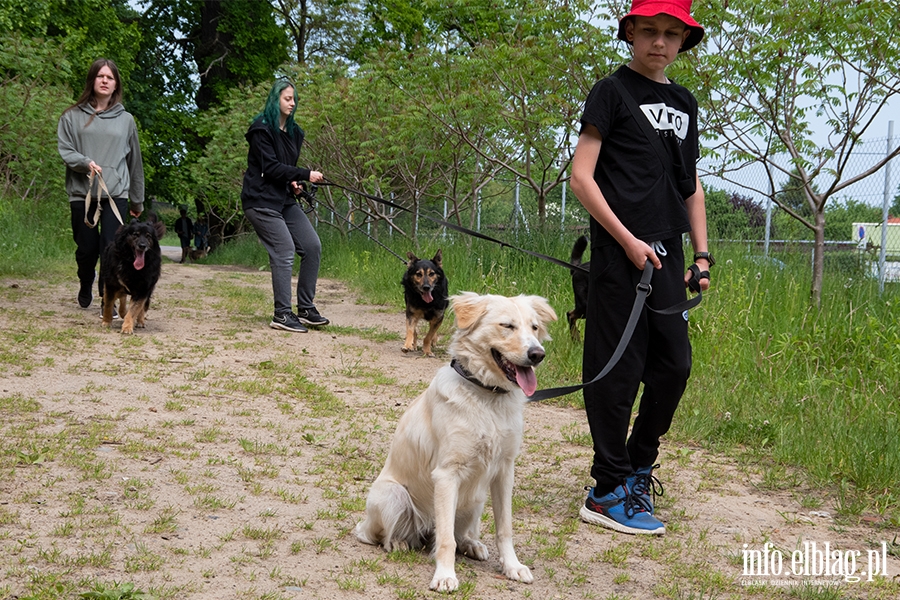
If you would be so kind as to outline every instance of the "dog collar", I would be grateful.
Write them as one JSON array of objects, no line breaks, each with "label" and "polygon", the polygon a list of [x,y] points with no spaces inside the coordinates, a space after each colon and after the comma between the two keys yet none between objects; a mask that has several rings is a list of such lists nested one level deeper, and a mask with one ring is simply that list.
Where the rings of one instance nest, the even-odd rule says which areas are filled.
[{"label": "dog collar", "polygon": [[488,386],[476,378],[461,365],[457,359],[452,359],[450,365],[459,375],[468,381],[484,389],[497,394],[507,393],[510,391],[498,386]]}]

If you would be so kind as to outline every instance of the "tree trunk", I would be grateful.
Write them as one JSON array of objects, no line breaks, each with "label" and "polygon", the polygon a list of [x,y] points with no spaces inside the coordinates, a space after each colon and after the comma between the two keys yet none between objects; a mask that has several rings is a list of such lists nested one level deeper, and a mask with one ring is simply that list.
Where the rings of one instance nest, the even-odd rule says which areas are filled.
[{"label": "tree trunk", "polygon": [[542,231],[546,229],[546,201],[547,189],[542,187],[538,193],[538,208],[540,228]]},{"label": "tree trunk", "polygon": [[198,107],[202,110],[206,110],[211,106],[218,104],[221,99],[217,98],[213,82],[228,78],[228,72],[223,62],[231,45],[231,35],[218,31],[219,24],[224,15],[224,9],[221,2],[201,2],[201,19],[198,32],[199,40],[195,49],[193,57],[197,64],[200,75],[200,83],[195,100]]}]

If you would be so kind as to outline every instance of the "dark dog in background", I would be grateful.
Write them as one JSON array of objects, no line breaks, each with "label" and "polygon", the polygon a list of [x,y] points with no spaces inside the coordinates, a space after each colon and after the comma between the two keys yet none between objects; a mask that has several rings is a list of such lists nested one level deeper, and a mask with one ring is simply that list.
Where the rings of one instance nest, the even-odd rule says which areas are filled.
[{"label": "dark dog in background", "polygon": [[417,327],[420,320],[429,322],[429,329],[423,340],[423,355],[434,357],[433,346],[439,328],[443,320],[445,311],[448,305],[448,284],[442,266],[442,251],[439,249],[431,260],[418,258],[411,252],[407,253],[409,261],[401,282],[404,289],[406,309],[406,337],[403,352],[415,351],[417,347]]},{"label": "dark dog in background", "polygon": [[207,257],[210,249],[209,245],[208,247],[189,249],[189,257],[192,262],[194,261],[203,259]]},{"label": "dark dog in background", "polygon": [[[118,312],[123,318],[121,333],[132,334],[135,326],[143,329],[145,314],[149,307],[150,298],[159,279],[161,271],[161,252],[159,239],[164,233],[164,225],[160,222],[155,223],[132,221],[129,225],[120,227],[113,242],[107,246],[102,255],[100,275],[103,288],[102,325],[108,328],[111,324],[115,305],[118,301]],[[126,313],[126,298],[131,295],[131,302]]]},{"label": "dark dog in background", "polygon": [[572,283],[575,307],[566,313],[572,339],[580,341],[580,335],[577,325],[577,320],[585,318],[589,284],[589,273],[583,269],[590,270],[590,261],[582,263],[581,258],[588,244],[588,239],[582,235],[576,240],[571,253],[570,262],[573,266],[582,268],[571,268]]}]

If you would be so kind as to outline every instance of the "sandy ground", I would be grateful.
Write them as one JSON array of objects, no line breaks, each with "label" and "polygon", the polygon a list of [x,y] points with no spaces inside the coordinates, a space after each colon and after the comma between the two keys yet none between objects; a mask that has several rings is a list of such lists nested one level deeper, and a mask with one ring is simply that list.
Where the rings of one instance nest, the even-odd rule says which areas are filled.
[{"label": "sandy ground", "polygon": [[[339,281],[321,280],[316,303],[334,326],[300,335],[269,329],[271,298],[269,273],[166,262],[145,329],[126,337],[100,327],[98,304],[85,311],[76,307],[74,283],[0,279],[0,411],[3,443],[0,459],[0,599],[20,597],[57,581],[67,582],[67,599],[91,582],[129,581],[162,597],[193,599],[268,598],[425,598],[434,565],[426,553],[393,553],[358,543],[351,530],[363,515],[365,494],[383,462],[397,418],[448,358],[443,351],[452,324],[445,324],[436,359],[400,352],[405,321],[401,311],[363,304]],[[638,538],[597,529],[577,520],[590,460],[586,422],[580,410],[540,404],[527,406],[525,441],[518,461],[514,502],[515,538],[519,558],[531,567],[536,579],[531,586],[505,580],[499,572],[489,510],[482,529],[491,556],[483,562],[457,557],[461,598],[729,598],[778,596],[778,591],[834,579],[803,573],[789,576],[793,551],[815,558],[828,542],[833,571],[848,572],[852,552],[858,582],[843,582],[840,597],[897,597],[900,568],[892,532],[879,528],[877,517],[857,524],[837,521],[829,498],[813,509],[802,499],[815,492],[765,484],[766,465],[744,463],[694,447],[665,443],[658,475],[666,487],[657,509],[669,532],[663,538]],[[774,567],[775,550],[781,553],[783,576],[744,576],[747,552],[758,551]],[[886,559],[873,581],[868,580],[875,556]]]}]

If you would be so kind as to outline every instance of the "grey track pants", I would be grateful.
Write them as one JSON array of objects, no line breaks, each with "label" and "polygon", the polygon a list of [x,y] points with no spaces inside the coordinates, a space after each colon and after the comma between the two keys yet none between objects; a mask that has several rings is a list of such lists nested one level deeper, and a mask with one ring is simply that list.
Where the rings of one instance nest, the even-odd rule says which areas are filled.
[{"label": "grey track pants", "polygon": [[294,254],[299,255],[301,259],[297,283],[297,302],[298,310],[313,308],[321,255],[321,242],[315,230],[306,215],[297,203],[283,205],[281,212],[268,208],[247,208],[244,213],[253,226],[261,242],[269,254],[274,297],[274,312],[278,314],[291,311],[291,284]]}]

